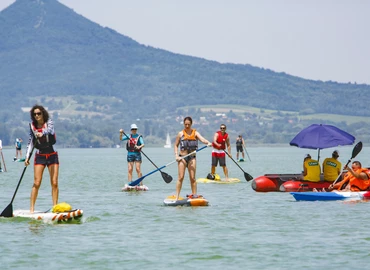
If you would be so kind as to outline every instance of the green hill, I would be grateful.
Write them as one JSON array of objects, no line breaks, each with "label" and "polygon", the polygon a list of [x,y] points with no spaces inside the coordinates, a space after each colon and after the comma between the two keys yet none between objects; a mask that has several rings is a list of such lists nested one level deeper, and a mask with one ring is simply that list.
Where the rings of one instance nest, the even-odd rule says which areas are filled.
[{"label": "green hill", "polygon": [[[138,119],[147,119],[146,134],[162,139],[163,134],[154,132],[152,126],[162,122],[162,129],[170,129],[179,113],[179,108],[190,105],[203,106],[214,106],[225,104],[231,107],[246,106],[277,111],[291,111],[303,114],[331,114],[361,116],[370,116],[367,102],[359,102],[359,100],[370,100],[370,85],[345,84],[308,80],[249,65],[225,64],[194,57],[176,54],[164,50],[142,45],[126,36],[92,22],[55,0],[18,0],[0,13],[0,85],[1,92],[0,107],[0,119],[4,128],[0,131],[0,135],[11,138],[17,134],[15,127],[19,125],[18,120],[26,122],[29,116],[21,111],[20,107],[29,107],[37,102],[49,107],[61,121],[69,121],[75,129],[77,124],[86,129],[85,125],[89,124],[94,127],[89,129],[92,134],[99,134],[97,126],[106,126],[107,133],[117,129],[118,122],[127,124]],[[104,145],[108,140],[112,145],[114,137],[95,139],[103,142],[94,146]],[[85,145],[91,144],[94,138],[90,138]]]}]

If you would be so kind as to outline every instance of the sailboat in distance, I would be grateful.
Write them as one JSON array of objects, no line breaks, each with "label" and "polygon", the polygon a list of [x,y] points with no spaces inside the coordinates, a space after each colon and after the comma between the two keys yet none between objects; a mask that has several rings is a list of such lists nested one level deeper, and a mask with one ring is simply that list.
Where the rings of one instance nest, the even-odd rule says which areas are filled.
[{"label": "sailboat in distance", "polygon": [[169,133],[167,133],[166,144],[165,143],[164,148],[171,148],[171,141]]}]

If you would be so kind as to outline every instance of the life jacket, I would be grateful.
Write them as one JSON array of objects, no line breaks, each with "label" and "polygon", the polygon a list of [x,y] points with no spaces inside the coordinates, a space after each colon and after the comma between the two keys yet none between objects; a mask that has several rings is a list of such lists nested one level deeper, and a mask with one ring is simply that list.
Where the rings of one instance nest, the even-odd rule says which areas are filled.
[{"label": "life jacket", "polygon": [[[35,135],[33,139],[33,143],[35,146],[35,148],[40,149],[52,148],[52,144],[53,146],[56,142],[56,135],[46,134],[41,137],[35,138]],[[47,125],[45,122],[44,125],[43,124],[42,128],[36,128],[34,125],[34,123],[31,123],[31,128],[34,135],[36,132],[41,133],[43,133],[43,130],[47,130]]]},{"label": "life jacket", "polygon": [[216,145],[214,144],[216,143],[212,143],[212,146],[217,149],[224,149],[222,150],[226,149],[226,141],[228,137],[228,134],[227,133],[223,134],[222,133],[221,131],[216,132],[218,133],[217,143],[221,144],[221,146],[220,147]]},{"label": "life jacket", "polygon": [[18,139],[16,142],[16,146],[17,148],[21,148],[21,143]]},{"label": "life jacket", "polygon": [[196,133],[196,129],[192,129],[192,131],[190,135],[186,133],[185,128],[183,131],[183,135],[180,140],[180,150],[182,151],[187,150],[188,152],[192,152],[198,149],[198,141],[195,135]]},{"label": "life jacket", "polygon": [[243,143],[242,139],[243,141],[242,137],[240,140],[239,137],[236,141],[236,146],[242,146],[242,141]]},{"label": "life jacket", "polygon": [[356,171],[356,173],[360,173],[365,172],[367,176],[368,179],[366,180],[361,179],[357,178],[354,176],[349,172],[345,175],[344,179],[341,182],[334,186],[334,188],[338,188],[338,190],[340,190],[344,189],[347,184],[350,184],[350,190],[353,191],[364,191],[369,189],[370,187],[370,172],[369,170],[365,168],[361,168]]},{"label": "life jacket", "polygon": [[133,138],[131,133],[129,139],[127,142],[126,147],[127,151],[132,152],[140,152],[140,149],[135,149],[135,146],[138,145],[138,146],[141,145],[140,141],[140,137],[142,137],[142,135],[140,135],[136,138]]}]

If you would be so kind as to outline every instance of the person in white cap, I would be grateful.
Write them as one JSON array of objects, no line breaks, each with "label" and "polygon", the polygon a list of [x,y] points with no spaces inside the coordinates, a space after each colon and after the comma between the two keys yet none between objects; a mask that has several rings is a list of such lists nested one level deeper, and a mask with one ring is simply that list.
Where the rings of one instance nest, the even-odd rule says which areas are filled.
[{"label": "person in white cap", "polygon": [[[141,154],[141,150],[144,146],[144,141],[142,136],[137,133],[138,128],[136,124],[132,124],[131,127],[131,134],[129,135],[124,135],[124,130],[120,128],[120,137],[119,137],[121,141],[125,141],[127,140],[126,148],[128,152],[127,154],[128,170],[128,182],[132,182],[132,175],[134,166],[135,166],[138,178],[142,177],[141,167],[142,159]],[[141,185],[143,185],[142,180],[140,184]]]},{"label": "person in white cap", "polygon": [[303,167],[303,179],[307,181],[315,182],[319,182],[320,180],[321,168],[319,163],[317,160],[313,160],[310,155],[311,154],[306,154],[304,158]]},{"label": "person in white cap", "polygon": [[324,176],[324,180],[332,182],[336,180],[341,172],[341,166],[342,168],[341,162],[338,161],[339,153],[339,151],[338,150],[334,150],[331,158],[327,158],[323,161],[322,166]]}]

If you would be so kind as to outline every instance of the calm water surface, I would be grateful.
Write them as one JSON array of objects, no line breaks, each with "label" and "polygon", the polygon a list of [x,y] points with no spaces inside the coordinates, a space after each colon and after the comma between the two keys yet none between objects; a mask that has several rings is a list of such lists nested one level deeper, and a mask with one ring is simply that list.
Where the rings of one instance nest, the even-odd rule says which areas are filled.
[{"label": "calm water surface", "polygon": [[[74,207],[84,209],[84,218],[82,224],[67,224],[53,225],[22,219],[0,219],[1,237],[0,243],[1,269],[65,269],[69,267],[76,269],[243,269],[368,269],[370,261],[370,232],[368,225],[370,218],[370,203],[322,202],[296,202],[289,193],[255,193],[244,179],[243,173],[231,160],[227,161],[231,177],[241,178],[241,183],[227,185],[207,184],[198,184],[198,193],[203,194],[210,202],[210,207],[163,207],[163,201],[166,196],[174,194],[178,168],[174,163],[163,170],[175,179],[167,185],[158,172],[145,178],[144,182],[151,189],[147,192],[135,193],[120,192],[127,179],[126,151],[122,149],[60,149],[60,202],[65,201]],[[254,177],[267,173],[296,173],[301,171],[303,157],[306,151],[317,157],[317,151],[291,147],[281,148],[251,148],[247,150],[253,162],[238,163]],[[13,149],[3,150],[8,172],[0,174],[0,212],[9,204],[23,169],[23,163],[12,163]],[[28,167],[13,204],[14,209],[28,209],[34,168]],[[155,148],[145,148],[145,153],[160,167],[174,160],[173,149]],[[46,172],[36,205],[37,210],[48,210],[51,206],[50,183]],[[210,148],[198,152],[198,164],[197,177],[205,177],[210,170]],[[370,166],[370,149],[365,147],[356,158],[366,166]],[[343,164],[351,157],[352,147],[340,147],[340,159]],[[143,172],[147,174],[155,169],[144,157]],[[183,184],[182,197],[191,192],[187,178]],[[321,150],[321,160],[330,155],[333,149]]]}]

